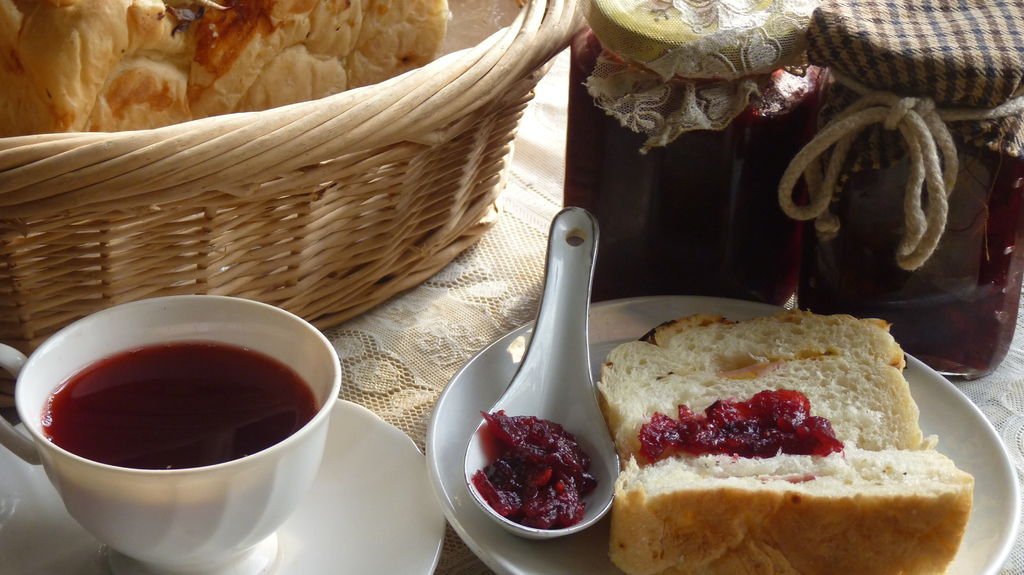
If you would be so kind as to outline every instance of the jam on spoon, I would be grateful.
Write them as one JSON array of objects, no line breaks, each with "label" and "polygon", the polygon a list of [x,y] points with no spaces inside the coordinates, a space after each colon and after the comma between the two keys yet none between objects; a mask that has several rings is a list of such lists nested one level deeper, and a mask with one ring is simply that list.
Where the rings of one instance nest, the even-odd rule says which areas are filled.
[{"label": "jam on spoon", "polygon": [[[541,540],[573,535],[596,524],[611,508],[619,465],[617,453],[600,408],[591,368],[588,326],[590,284],[599,232],[595,218],[583,209],[569,207],[559,212],[552,221],[549,235],[544,286],[535,325],[518,368],[505,389],[489,407],[481,406],[490,416],[481,417],[470,432],[464,463],[465,481],[471,499],[497,526],[518,537]],[[547,528],[530,526],[501,515],[482,493],[493,487],[501,488],[503,475],[509,483],[501,492],[518,494],[520,505],[512,497],[509,513],[518,508],[530,513],[530,522]],[[504,435],[507,449],[516,449],[511,456],[526,472],[479,472],[495,462],[494,449]],[[525,500],[512,485],[513,481],[526,487]],[[552,463],[558,456],[570,456],[574,462]],[[527,419],[503,418],[503,414],[526,415]],[[575,503],[586,492],[586,505]],[[493,502],[498,489],[491,489]],[[482,380],[480,386],[493,385]]]},{"label": "jam on spoon", "polygon": [[582,497],[596,488],[597,480],[589,473],[590,458],[578,444],[574,436],[557,423],[531,416],[508,416],[500,410],[490,414],[482,413],[486,423],[481,430],[484,449],[491,463],[473,475],[472,482],[489,506],[502,516],[525,526],[547,529],[570,527],[580,522],[584,516],[585,504]]}]

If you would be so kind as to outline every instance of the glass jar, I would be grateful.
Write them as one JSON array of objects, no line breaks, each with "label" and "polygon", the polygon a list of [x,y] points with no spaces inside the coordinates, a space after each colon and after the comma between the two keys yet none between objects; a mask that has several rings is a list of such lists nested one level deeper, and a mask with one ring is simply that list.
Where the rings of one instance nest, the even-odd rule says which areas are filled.
[{"label": "glass jar", "polygon": [[576,36],[571,45],[564,203],[589,209],[600,221],[599,247],[593,283],[593,300],[645,295],[674,294],[718,296],[784,304],[796,291],[799,260],[799,225],[785,216],[778,205],[776,191],[779,179],[788,162],[812,134],[817,102],[817,69],[799,76],[779,69],[762,76],[759,93],[723,128],[685,131],[669,143],[642,151],[647,136],[630,129],[597,105],[585,85],[604,49],[595,33],[587,29]]},{"label": "glass jar", "polygon": [[1010,3],[993,8],[982,3],[932,3],[902,0],[871,4],[840,0],[821,6],[808,30],[809,60],[830,70],[823,92],[819,132],[782,178],[787,187],[798,173],[808,176],[807,203],[793,201],[780,189],[781,204],[794,218],[817,220],[814,229],[805,233],[798,297],[799,307],[820,313],[841,313],[885,319],[902,348],[943,374],[970,379],[989,374],[1005,358],[1015,331],[1024,269],[1024,120],[1019,112],[1024,96],[1020,88],[1020,58],[1002,59],[1001,54],[1022,54],[1024,39],[1010,39],[996,27],[954,28],[936,34],[935,22],[981,22],[1024,23],[1024,5]]},{"label": "glass jar", "polygon": [[1006,356],[1015,330],[1024,268],[1024,249],[1018,248],[1024,238],[1024,161],[972,146],[959,145],[960,171],[951,196],[946,230],[935,252],[923,266],[911,272],[900,267],[893,256],[903,235],[902,196],[909,168],[906,159],[886,168],[861,171],[851,175],[840,196],[835,213],[843,224],[835,238],[825,241],[808,232],[799,291],[799,307],[821,313],[846,313],[890,321],[892,334],[906,351],[944,374],[972,378],[982,376],[993,370]]}]

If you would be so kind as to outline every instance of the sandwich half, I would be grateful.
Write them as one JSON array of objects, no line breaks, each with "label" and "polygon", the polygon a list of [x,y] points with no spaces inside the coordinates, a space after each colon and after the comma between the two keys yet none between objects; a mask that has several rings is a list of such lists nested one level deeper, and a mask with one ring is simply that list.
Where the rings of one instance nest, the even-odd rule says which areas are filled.
[{"label": "sandwich half", "polygon": [[[957,552],[971,509],[974,479],[934,449],[935,438],[924,438],[918,424],[918,411],[902,373],[905,357],[884,322],[842,315],[824,316],[796,311],[740,322],[709,315],[690,316],[661,325],[639,341],[620,345],[606,357],[599,386],[604,414],[624,465],[617,482],[611,520],[610,555],[613,562],[629,575],[678,574],[942,574]],[[769,442],[767,453],[761,439],[777,432],[717,418],[723,410],[731,414],[780,389],[783,403],[795,391],[809,403],[809,417],[798,415],[801,431],[809,421],[830,433],[830,451],[788,453]],[[726,428],[755,443],[754,456],[718,435],[708,440],[706,430],[724,433]],[[651,445],[651,438],[667,435],[674,440],[680,435],[699,439],[693,447]]]}]

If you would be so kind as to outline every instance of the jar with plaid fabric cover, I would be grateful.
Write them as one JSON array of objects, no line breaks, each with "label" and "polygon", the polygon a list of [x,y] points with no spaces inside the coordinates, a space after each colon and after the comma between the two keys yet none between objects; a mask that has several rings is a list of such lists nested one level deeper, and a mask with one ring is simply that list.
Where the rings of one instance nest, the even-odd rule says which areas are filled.
[{"label": "jar with plaid fabric cover", "polygon": [[572,41],[564,203],[587,208],[599,218],[601,230],[593,287],[594,300],[650,294],[675,294],[724,296],[783,304],[795,293],[799,256],[798,225],[783,214],[776,200],[776,188],[785,166],[811,135],[816,110],[817,70],[806,68],[804,33],[816,0],[583,0],[590,28]]},{"label": "jar with plaid fabric cover", "polygon": [[[795,219],[813,221],[813,231],[807,232],[798,298],[800,307],[822,313],[843,312],[886,319],[903,348],[942,373],[971,379],[991,372],[1005,357],[1015,329],[1024,267],[1024,66],[1024,2],[999,0],[832,0],[815,12],[808,32],[809,60],[830,70],[817,134],[788,167],[779,188],[780,206]],[[807,198],[792,189],[801,180],[807,183]]]}]

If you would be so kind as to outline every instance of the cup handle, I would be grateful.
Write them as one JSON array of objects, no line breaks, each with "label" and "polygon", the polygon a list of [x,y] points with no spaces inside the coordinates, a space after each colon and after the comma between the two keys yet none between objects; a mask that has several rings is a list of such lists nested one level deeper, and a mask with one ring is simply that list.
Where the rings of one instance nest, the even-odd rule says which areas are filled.
[{"label": "cup handle", "polygon": [[[0,444],[25,461],[30,464],[37,465],[41,463],[40,457],[37,449],[32,441],[13,427],[5,418],[0,417]],[[0,367],[16,378],[21,370],[27,359],[25,355],[15,349],[0,343]]]}]

